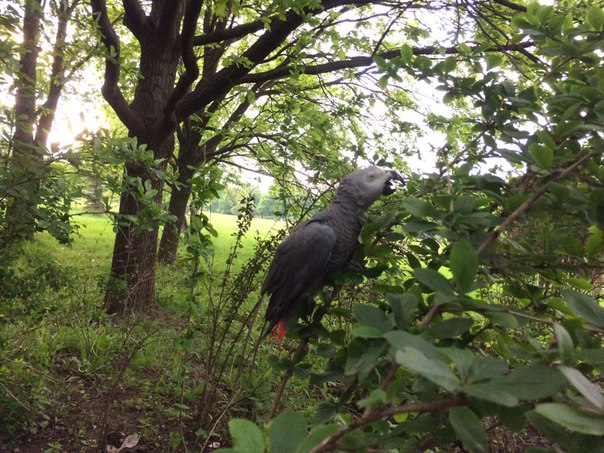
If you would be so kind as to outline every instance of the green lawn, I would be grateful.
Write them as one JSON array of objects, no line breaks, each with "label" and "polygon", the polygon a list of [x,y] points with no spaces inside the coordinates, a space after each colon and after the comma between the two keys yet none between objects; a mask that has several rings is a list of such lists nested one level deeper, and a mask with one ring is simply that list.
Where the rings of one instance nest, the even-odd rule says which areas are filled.
[{"label": "green lawn", "polygon": [[[108,272],[113,248],[114,234],[113,227],[109,218],[105,216],[95,215],[83,215],[77,219],[80,228],[71,245],[59,245],[54,238],[47,234],[39,234],[38,240],[41,247],[51,252],[54,257],[61,265],[74,266],[80,269],[89,269],[100,274]],[[237,228],[237,216],[213,213],[210,216],[211,222],[219,235],[213,239],[215,251],[214,266],[218,269],[222,268],[234,239],[233,235]],[[252,225],[244,239],[244,246],[239,259],[244,260],[252,255],[255,236],[265,237],[283,226],[283,222],[270,219],[253,219]]]}]

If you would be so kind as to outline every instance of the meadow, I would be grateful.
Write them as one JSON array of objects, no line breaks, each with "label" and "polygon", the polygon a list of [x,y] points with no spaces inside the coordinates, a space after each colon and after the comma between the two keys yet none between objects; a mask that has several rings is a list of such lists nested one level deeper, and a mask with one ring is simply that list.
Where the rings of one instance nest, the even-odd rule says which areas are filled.
[{"label": "meadow", "polygon": [[[108,272],[111,258],[114,236],[113,226],[108,216],[85,214],[78,217],[78,234],[74,236],[73,244],[67,245],[61,245],[48,234],[40,234],[37,238],[37,244],[48,251],[60,264],[68,266],[75,266],[81,269],[94,270],[99,273]],[[233,241],[233,235],[237,230],[237,216],[217,213],[208,213],[212,226],[218,231],[218,236],[213,240],[215,264],[220,268],[226,260]],[[283,222],[270,219],[254,218],[250,230],[243,240],[244,248],[241,255],[242,259],[250,258],[256,234],[260,237],[265,237],[273,231],[283,227]]]}]

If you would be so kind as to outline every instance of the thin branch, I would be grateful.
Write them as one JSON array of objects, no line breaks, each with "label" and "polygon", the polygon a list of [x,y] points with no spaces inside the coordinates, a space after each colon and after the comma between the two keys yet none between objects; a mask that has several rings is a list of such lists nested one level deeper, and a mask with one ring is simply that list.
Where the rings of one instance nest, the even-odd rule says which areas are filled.
[{"label": "thin branch", "polygon": [[368,415],[354,421],[342,427],[325,439],[311,450],[310,453],[319,453],[331,451],[335,449],[339,440],[349,433],[366,425],[375,421],[402,413],[427,413],[438,412],[456,406],[462,405],[466,403],[466,399],[461,396],[456,396],[438,401],[408,405],[398,405],[388,406],[379,411],[376,411]]},{"label": "thin branch", "polygon": [[[390,367],[378,385],[378,389],[385,390],[386,388],[394,378],[396,375],[396,373],[400,367],[399,363],[392,362]],[[376,409],[374,406],[370,405],[366,407],[363,417],[366,418],[370,416]]]},{"label": "thin branch", "polygon": [[407,8],[403,8],[396,16],[396,17],[391,20],[384,32],[383,32],[374,48],[374,49],[371,55],[372,59],[376,54],[377,56],[378,51],[387,35],[388,35],[391,29],[402,16],[406,12]]},{"label": "thin branch", "polygon": [[[341,70],[369,66],[375,62],[373,56],[357,56],[349,59],[314,65],[301,65],[281,67],[258,73],[249,74],[241,78],[238,83],[247,83],[258,82],[286,77],[290,76],[291,71],[295,69],[296,73],[300,73],[310,75],[316,75]],[[435,46],[413,48],[414,55],[453,55],[461,53],[457,46],[443,48]],[[485,52],[501,52],[518,51],[532,46],[533,42],[525,42],[518,44],[511,44],[495,46],[483,51]],[[385,60],[390,60],[400,56],[400,49],[394,49],[377,55]],[[475,46],[472,50],[477,50],[479,46]]]},{"label": "thin branch", "polygon": [[[275,415],[279,406],[279,403],[283,393],[288,381],[293,375],[293,368],[289,368],[282,378],[278,386],[272,406],[267,417],[267,420],[271,420]],[[292,352],[290,359],[291,363],[297,363],[303,356],[309,339],[301,339],[299,343],[297,348]]]},{"label": "thin branch", "polygon": [[[521,205],[508,216],[505,219],[498,227],[491,230],[488,236],[478,248],[475,254],[480,255],[494,243],[501,233],[508,229],[513,222],[525,212],[542,196],[547,192],[549,184],[545,183],[537,190]],[[578,168],[592,157],[599,153],[599,151],[593,150],[578,159],[571,165],[562,171],[556,174],[550,181],[557,181],[563,179]]]}]

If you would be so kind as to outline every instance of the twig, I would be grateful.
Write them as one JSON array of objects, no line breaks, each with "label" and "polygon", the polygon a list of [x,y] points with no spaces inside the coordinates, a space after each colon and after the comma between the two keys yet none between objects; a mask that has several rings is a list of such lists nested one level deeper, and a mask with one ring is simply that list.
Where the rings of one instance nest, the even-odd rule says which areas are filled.
[{"label": "twig", "polygon": [[337,441],[349,433],[368,424],[381,419],[398,414],[405,413],[420,413],[437,412],[452,407],[465,404],[466,400],[463,396],[456,396],[454,397],[445,399],[438,401],[409,405],[395,405],[386,407],[354,421],[347,425],[343,426],[325,439],[311,450],[310,453],[319,453],[331,451],[336,447]]},{"label": "twig", "polygon": [[426,315],[423,318],[420,323],[420,327],[423,329],[427,327],[436,316],[440,313],[442,305],[433,305]]},{"label": "twig", "polygon": [[[277,388],[274,401],[270,411],[267,418],[267,421],[270,421],[274,416],[278,408],[279,404],[281,398],[288,381],[293,375],[293,367],[288,369],[282,378]],[[305,339],[301,339],[299,344],[295,351],[291,355],[291,360],[294,365],[299,356],[304,350],[308,342],[308,338],[303,338]]]},{"label": "twig", "polygon": [[17,403],[23,407],[26,411],[31,412],[31,408],[25,404],[11,392],[9,388],[2,383],[0,383],[0,385],[10,397],[12,397]]},{"label": "twig", "polygon": [[220,414],[216,419],[210,430],[200,451],[205,451],[212,436],[222,419],[228,412],[231,408],[236,400],[241,388],[240,383],[244,368],[244,356],[251,340],[252,328],[254,324],[260,308],[262,300],[262,297],[254,308],[251,314],[248,318],[250,322],[248,332],[245,339],[241,354],[241,358],[235,379],[233,384],[234,390],[232,393],[231,397]]},{"label": "twig", "polygon": [[[542,196],[547,192],[549,186],[545,183],[537,190],[520,206],[514,211],[496,228],[492,229],[487,238],[476,250],[476,254],[480,255],[493,244],[493,243],[500,235],[504,231],[509,228],[512,223],[525,212]],[[577,160],[571,165],[553,177],[550,181],[557,181],[567,176],[592,157],[597,154],[596,150],[592,150]]]},{"label": "twig", "polygon": [[[400,367],[399,363],[393,362],[381,381],[378,386],[378,389],[385,390],[395,376],[397,371]],[[366,407],[366,408],[363,414],[363,418],[368,418],[374,411],[375,407],[370,405]]]}]

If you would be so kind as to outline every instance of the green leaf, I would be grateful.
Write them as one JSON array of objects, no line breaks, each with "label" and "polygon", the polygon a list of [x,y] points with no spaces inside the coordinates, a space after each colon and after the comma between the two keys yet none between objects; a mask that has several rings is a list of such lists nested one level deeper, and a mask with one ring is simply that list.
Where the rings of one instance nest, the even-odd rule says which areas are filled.
[{"label": "green leaf", "polygon": [[470,329],[474,323],[473,319],[461,317],[447,319],[430,325],[429,331],[434,337],[442,339],[458,337]]},{"label": "green leaf", "polygon": [[463,239],[456,242],[451,249],[449,265],[454,278],[461,292],[466,293],[470,290],[476,276],[478,269],[479,262],[475,250],[468,240]]},{"label": "green leaf", "polygon": [[562,363],[568,364],[571,360],[572,352],[573,354],[574,347],[572,339],[569,334],[563,326],[555,322],[554,327],[554,332],[556,337],[557,343],[558,348],[560,352],[560,356]]},{"label": "green leaf", "polygon": [[268,434],[271,452],[277,452],[294,451],[301,443],[307,434],[307,424],[303,414],[296,412],[286,412],[277,416],[271,423],[268,430]]},{"label": "green leaf", "polygon": [[597,31],[601,31],[604,27],[604,11],[602,11],[601,6],[594,4],[588,8],[586,14],[586,18],[588,23],[593,29]]},{"label": "green leaf", "polygon": [[307,453],[311,450],[322,441],[330,435],[337,431],[340,426],[337,424],[330,424],[326,425],[319,426],[312,430],[303,440],[300,444],[297,449],[293,450],[283,450],[286,451],[293,451],[296,453]]},{"label": "green leaf", "polygon": [[519,367],[514,370],[508,375],[493,379],[491,382],[494,385],[499,386],[507,392],[515,396],[521,400],[537,400],[550,397],[564,389],[567,385],[567,381],[557,369],[538,364],[532,364]]},{"label": "green leaf", "polygon": [[345,368],[345,374],[348,375],[358,374],[361,380],[374,368],[378,358],[384,351],[388,347],[386,343],[382,341],[378,342],[366,340],[357,339],[357,341],[351,343],[348,349],[348,353]]},{"label": "green leaf", "polygon": [[401,350],[396,351],[395,356],[396,362],[405,367],[412,370],[439,386],[450,392],[455,391],[459,385],[459,380],[450,369],[447,364],[440,360],[434,360],[430,359],[417,349],[412,347],[408,347]]},{"label": "green leaf", "polygon": [[503,60],[501,55],[497,53],[493,52],[486,55],[487,65],[487,69],[491,69],[495,67],[497,67],[501,65]]},{"label": "green leaf", "polygon": [[262,453],[265,451],[264,438],[263,434],[259,427],[247,420],[243,419],[233,419],[228,422],[229,429],[233,442],[233,449],[239,453]]},{"label": "green leaf", "polygon": [[585,244],[585,251],[588,258],[593,258],[597,256],[602,249],[603,243],[604,243],[603,238],[602,231],[596,227],[590,228],[592,231]]},{"label": "green leaf", "polygon": [[451,347],[447,348],[439,348],[438,351],[448,358],[448,359],[454,363],[456,373],[464,382],[468,375],[470,367],[476,358],[470,350]]},{"label": "green leaf", "polygon": [[441,360],[444,364],[444,358],[442,353],[431,343],[420,337],[401,330],[397,330],[384,334],[384,338],[396,349],[402,350],[408,347],[412,347],[420,351],[429,358],[433,360]]},{"label": "green leaf", "polygon": [[439,212],[429,203],[423,200],[416,198],[409,198],[403,201],[404,208],[413,216],[419,218],[439,218],[440,216]]},{"label": "green leaf", "polygon": [[357,325],[352,328],[351,332],[353,336],[361,338],[381,338],[384,332],[383,330],[374,327],[362,325]]},{"label": "green leaf", "polygon": [[390,320],[383,311],[376,307],[364,304],[355,304],[353,307],[353,313],[355,318],[361,325],[371,327],[382,333],[392,330],[392,324]]},{"label": "green leaf", "polygon": [[545,169],[549,169],[553,164],[554,154],[552,149],[546,147],[536,143],[532,143],[529,147],[529,152],[535,163],[540,167]]},{"label": "green leaf", "polygon": [[513,328],[511,329],[519,328],[520,324],[517,318],[511,314],[497,311],[490,311],[485,313],[485,316],[495,323],[507,328]]},{"label": "green leaf", "polygon": [[598,302],[591,297],[575,291],[569,290],[564,290],[560,292],[567,303],[575,314],[589,323],[600,328],[604,328],[604,308],[601,307]]},{"label": "green leaf", "polygon": [[387,293],[386,298],[394,315],[394,319],[397,327],[402,328],[406,327],[410,323],[412,315],[416,311],[418,303],[418,297],[411,293],[397,294]]},{"label": "green leaf", "polygon": [[505,375],[509,370],[508,364],[502,360],[491,357],[477,357],[470,366],[469,371],[469,382],[475,383],[501,376]]},{"label": "green leaf", "polygon": [[388,84],[390,76],[387,74],[385,74],[378,79],[378,86],[383,90],[385,90],[388,86]]},{"label": "green leaf", "polygon": [[427,268],[423,268],[421,269],[415,269],[414,272],[416,279],[432,290],[441,292],[447,294],[453,294],[453,291],[449,282],[443,275],[433,269]]},{"label": "green leaf", "polygon": [[568,283],[578,289],[589,291],[593,289],[593,285],[591,281],[585,278],[575,277],[570,277],[566,279]]},{"label": "green leaf", "polygon": [[570,367],[561,366],[557,367],[560,371],[575,388],[591,403],[599,410],[604,411],[604,397],[599,387],[591,382],[578,370]]},{"label": "green leaf", "polygon": [[382,405],[387,403],[387,395],[385,391],[381,389],[373,389],[367,397],[358,401],[357,405],[361,408],[374,405]]},{"label": "green leaf", "polygon": [[507,386],[502,386],[487,382],[488,383],[470,384],[465,385],[461,388],[465,394],[472,397],[492,402],[499,405],[507,407],[513,407],[519,404],[518,398],[509,392]]},{"label": "green leaf", "polygon": [[400,51],[401,55],[401,57],[404,63],[407,64],[411,63],[411,62],[413,58],[413,48],[408,44],[403,44]]},{"label": "green leaf", "polygon": [[580,412],[576,409],[568,405],[557,403],[546,403],[538,405],[535,409],[535,412],[560,425],[572,431],[597,436],[604,435],[604,416],[600,417]]},{"label": "green leaf", "polygon": [[388,69],[389,65],[384,58],[378,55],[375,55],[373,58],[374,63],[375,63],[380,70],[384,71]]},{"label": "green leaf", "polygon": [[488,453],[488,438],[479,417],[470,409],[464,406],[450,408],[449,414],[449,422],[462,442],[465,449],[473,453]]}]

